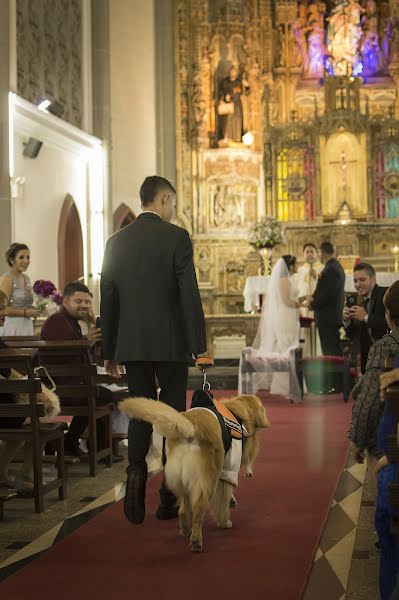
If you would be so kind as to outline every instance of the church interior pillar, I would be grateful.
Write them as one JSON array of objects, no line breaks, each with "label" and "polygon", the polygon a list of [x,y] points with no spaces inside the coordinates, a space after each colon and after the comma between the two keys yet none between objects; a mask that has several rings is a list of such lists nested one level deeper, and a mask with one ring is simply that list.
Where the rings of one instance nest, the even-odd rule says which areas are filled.
[{"label": "church interior pillar", "polygon": [[1,157],[0,166],[0,237],[1,243],[0,272],[4,272],[5,266],[3,255],[3,250],[12,242],[12,213],[10,184],[9,137],[9,115],[10,111],[9,104],[10,78],[10,48],[11,44],[10,25],[10,19],[12,8],[12,4],[6,1],[0,3],[0,56],[2,57],[0,63],[0,153]]}]

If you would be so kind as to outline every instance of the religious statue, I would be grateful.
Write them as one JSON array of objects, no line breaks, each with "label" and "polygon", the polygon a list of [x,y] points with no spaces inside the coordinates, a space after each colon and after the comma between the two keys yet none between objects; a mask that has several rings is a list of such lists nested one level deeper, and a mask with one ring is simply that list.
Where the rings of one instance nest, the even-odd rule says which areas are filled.
[{"label": "religious statue", "polygon": [[366,75],[373,75],[380,71],[383,66],[382,56],[379,43],[378,26],[377,8],[375,0],[367,0],[366,7],[366,13],[362,20],[363,36],[360,49],[362,54],[363,72]]},{"label": "religious statue", "polygon": [[307,67],[305,71],[307,76],[315,78],[323,76],[325,57],[324,28],[324,18],[325,4],[321,2],[315,2],[309,6],[308,23],[307,49],[308,57]]},{"label": "religious statue", "polygon": [[227,143],[228,141],[241,142],[243,133],[243,110],[241,98],[242,94],[248,95],[250,92],[250,87],[244,75],[241,79],[238,75],[238,70],[235,66],[231,66],[227,76],[221,81],[219,91],[218,114],[221,121],[221,130],[222,140]]},{"label": "religious statue", "polygon": [[307,6],[303,4],[299,4],[298,9],[298,14],[297,18],[292,25],[292,29],[294,44],[294,64],[298,67],[302,67],[306,73],[308,66],[308,58],[306,34],[307,30]]},{"label": "religious statue", "polygon": [[335,75],[347,75],[351,73],[358,74],[362,70],[359,51],[359,43],[362,36],[361,19],[361,15],[366,12],[357,0],[343,0],[332,10],[328,19],[329,23],[328,28],[328,37],[329,43],[328,48],[332,61],[332,70]]}]

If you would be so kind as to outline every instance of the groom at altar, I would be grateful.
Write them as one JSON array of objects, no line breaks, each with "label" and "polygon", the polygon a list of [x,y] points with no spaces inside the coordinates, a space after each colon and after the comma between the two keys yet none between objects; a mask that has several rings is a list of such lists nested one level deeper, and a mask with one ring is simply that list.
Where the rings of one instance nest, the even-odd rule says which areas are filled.
[{"label": "groom at altar", "polygon": [[344,304],[344,297],[345,275],[344,270],[336,258],[334,247],[330,242],[323,242],[320,247],[321,258],[324,268],[319,277],[313,297],[310,304],[310,308],[314,310],[323,354],[330,356],[342,356],[342,352],[340,344],[340,329],[342,325],[342,319]]}]

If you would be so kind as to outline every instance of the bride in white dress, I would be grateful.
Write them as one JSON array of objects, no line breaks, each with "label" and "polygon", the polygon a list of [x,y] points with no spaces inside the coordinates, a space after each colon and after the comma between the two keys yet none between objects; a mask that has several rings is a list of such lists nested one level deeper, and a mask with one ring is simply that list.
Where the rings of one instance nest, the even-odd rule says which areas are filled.
[{"label": "bride in white dress", "polygon": [[[299,292],[295,280],[292,276],[296,273],[296,258],[290,255],[286,255],[279,259],[273,269],[268,286],[266,300],[263,304],[261,317],[256,337],[252,347],[245,349],[244,356],[241,360],[239,384],[240,392],[247,391],[254,393],[259,389],[268,389],[271,393],[282,395],[290,398],[295,402],[301,402],[301,393],[295,369],[295,350],[299,345],[299,332],[300,328],[299,309],[303,305],[299,298]],[[248,383],[247,368],[248,362],[252,371],[249,390]]]}]

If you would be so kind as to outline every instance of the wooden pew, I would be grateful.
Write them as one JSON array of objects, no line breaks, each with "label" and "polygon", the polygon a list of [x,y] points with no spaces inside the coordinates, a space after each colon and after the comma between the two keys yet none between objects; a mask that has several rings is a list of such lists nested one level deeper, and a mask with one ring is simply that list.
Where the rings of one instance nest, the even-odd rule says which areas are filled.
[{"label": "wooden pew", "polygon": [[[36,394],[41,392],[41,381],[36,377],[35,368],[38,363],[38,350],[22,348],[20,349],[9,348],[0,350],[0,368],[12,368],[27,375],[27,379],[6,380],[0,380],[0,393],[8,393],[12,394],[23,393],[29,395],[29,404],[0,404],[0,417],[30,417],[30,424],[17,429],[0,429],[0,440],[28,442],[32,444],[33,466],[34,483],[33,494],[36,512],[41,512],[45,509],[43,496],[54,489],[58,489],[59,500],[63,500],[66,496],[66,474],[64,466],[64,436],[62,424],[41,424],[38,418],[45,415],[43,404],[36,401]],[[55,441],[57,451],[57,478],[45,484],[43,483],[42,468],[42,447],[49,441]],[[9,496],[3,494],[3,499],[0,503],[3,505],[4,501],[10,499]],[[0,520],[3,514],[3,506],[0,507]]]},{"label": "wooden pew", "polygon": [[[98,405],[97,367],[89,361],[89,354],[92,344],[86,340],[74,340],[70,341],[29,341],[29,347],[39,350],[40,364],[46,368],[50,376],[55,380],[57,386],[56,393],[61,398],[73,398],[83,403],[79,405],[62,403],[61,410],[61,415],[76,416],[86,416],[88,420],[88,454],[90,475],[95,477],[97,468],[97,462],[104,457],[108,468],[112,465],[112,427],[111,416],[112,408],[111,404]],[[101,450],[97,450],[97,428],[96,424],[98,419],[104,419],[106,433],[105,448]],[[10,347],[19,348],[24,342],[22,341],[7,342]],[[71,381],[67,386],[64,381],[67,377]],[[57,385],[57,379],[64,382]]]}]

